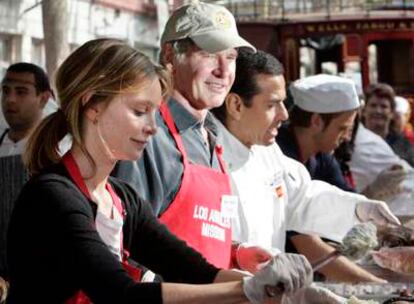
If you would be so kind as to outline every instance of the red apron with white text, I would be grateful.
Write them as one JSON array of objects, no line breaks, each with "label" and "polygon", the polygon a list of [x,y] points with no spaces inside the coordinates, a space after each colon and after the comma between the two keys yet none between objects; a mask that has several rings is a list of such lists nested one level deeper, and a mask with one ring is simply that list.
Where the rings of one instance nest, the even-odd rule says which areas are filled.
[{"label": "red apron with white text", "polygon": [[[70,176],[75,183],[79,190],[90,200],[91,198],[88,190],[80,173],[79,168],[70,152],[68,152],[63,156],[62,161]],[[121,240],[121,246],[123,261],[121,262],[123,267],[132,279],[137,282],[141,280],[141,270],[129,264],[127,260],[129,253],[123,249],[123,245]],[[125,215],[123,206],[121,201],[109,183],[107,183],[106,187],[111,196],[113,202],[115,206],[119,213],[123,216]],[[82,291],[78,291],[75,296],[74,296],[65,303],[67,304],[88,304],[92,303],[88,297]]]},{"label": "red apron with white text", "polygon": [[177,130],[170,112],[165,103],[159,109],[176,143],[178,150],[181,152],[183,160],[183,173],[181,185],[174,199],[170,205],[160,218],[160,221],[166,225],[170,231],[186,242],[190,246],[202,254],[209,262],[217,267],[227,269],[230,267],[231,246],[231,229],[230,218],[224,218],[221,214],[221,208],[222,196],[231,194],[230,180],[228,175],[225,173],[224,164],[221,158],[222,151],[221,147],[216,147],[217,156],[221,167],[221,171],[216,170],[208,167],[190,163],[181,138]]}]

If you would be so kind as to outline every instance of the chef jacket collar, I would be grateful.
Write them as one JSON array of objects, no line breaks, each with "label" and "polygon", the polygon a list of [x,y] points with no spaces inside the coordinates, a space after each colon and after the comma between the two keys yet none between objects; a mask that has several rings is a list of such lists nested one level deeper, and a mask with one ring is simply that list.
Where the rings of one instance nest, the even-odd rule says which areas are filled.
[{"label": "chef jacket collar", "polygon": [[242,167],[248,160],[252,151],[242,143],[231,133],[228,130],[218,119],[214,118],[218,129],[219,139],[223,146],[223,157],[228,167],[229,172],[235,171]]}]

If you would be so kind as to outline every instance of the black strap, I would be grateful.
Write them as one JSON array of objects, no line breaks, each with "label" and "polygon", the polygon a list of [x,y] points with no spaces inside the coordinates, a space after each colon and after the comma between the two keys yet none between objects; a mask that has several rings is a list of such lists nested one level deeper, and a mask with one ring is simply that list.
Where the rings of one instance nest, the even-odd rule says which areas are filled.
[{"label": "black strap", "polygon": [[1,146],[5,137],[9,131],[11,129],[7,128],[2,134],[0,137],[0,146]]}]

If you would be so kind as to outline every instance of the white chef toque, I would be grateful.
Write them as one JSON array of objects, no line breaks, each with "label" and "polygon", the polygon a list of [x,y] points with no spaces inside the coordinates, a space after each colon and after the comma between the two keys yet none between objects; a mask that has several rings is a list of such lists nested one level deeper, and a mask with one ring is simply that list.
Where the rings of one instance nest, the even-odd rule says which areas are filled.
[{"label": "white chef toque", "polygon": [[360,102],[357,93],[355,84],[352,80],[333,75],[319,74],[294,81],[290,87],[293,98],[294,104],[303,110],[315,113],[336,113],[348,111],[356,109],[360,107]]}]

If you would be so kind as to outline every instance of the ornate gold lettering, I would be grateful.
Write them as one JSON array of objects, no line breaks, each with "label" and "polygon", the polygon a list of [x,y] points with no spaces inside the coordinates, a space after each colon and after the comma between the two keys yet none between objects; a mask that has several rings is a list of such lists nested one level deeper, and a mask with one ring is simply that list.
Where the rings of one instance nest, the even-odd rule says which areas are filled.
[{"label": "ornate gold lettering", "polygon": [[395,25],[394,22],[387,22],[386,24],[386,28],[389,29],[394,29]]},{"label": "ornate gold lettering", "polygon": [[386,28],[384,23],[378,23],[378,29],[385,29]]},{"label": "ornate gold lettering", "polygon": [[306,25],[305,29],[306,29],[307,32],[314,32],[315,30],[315,29],[314,25]]},{"label": "ornate gold lettering", "polygon": [[370,27],[369,23],[363,23],[362,28],[362,30],[369,30],[370,28]]},{"label": "ornate gold lettering", "polygon": [[402,29],[407,29],[407,24],[404,22],[400,22],[398,25],[399,28]]}]

